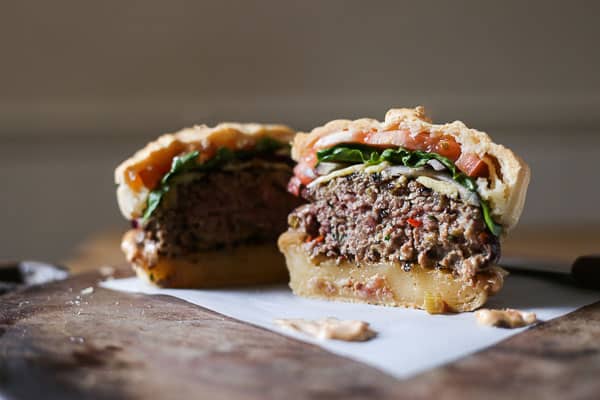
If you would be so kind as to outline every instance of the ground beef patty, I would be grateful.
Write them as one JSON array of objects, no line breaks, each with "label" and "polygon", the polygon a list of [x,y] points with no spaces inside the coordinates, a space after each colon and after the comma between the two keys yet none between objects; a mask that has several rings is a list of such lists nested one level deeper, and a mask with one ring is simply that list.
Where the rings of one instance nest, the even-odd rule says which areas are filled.
[{"label": "ground beef patty", "polygon": [[234,170],[217,170],[192,178],[183,176],[185,182],[172,187],[167,197],[144,227],[145,241],[154,241],[158,255],[173,257],[182,256],[200,251],[229,247],[244,243],[257,243],[276,240],[277,236],[286,229],[286,217],[291,210],[300,204],[300,200],[286,191],[286,185],[292,173],[291,167],[278,169],[256,166],[251,166],[247,168]]},{"label": "ground beef patty", "polygon": [[360,263],[375,263],[381,261],[398,262],[403,268],[409,269],[414,262],[429,268],[435,267],[451,269],[466,277],[471,277],[481,268],[497,261],[500,251],[499,239],[488,232],[480,208],[472,206],[433,191],[413,180],[405,177],[384,177],[380,174],[355,173],[347,176],[335,178],[314,188],[304,190],[303,195],[310,203],[299,207],[289,216],[288,222],[291,228],[305,232],[309,237],[306,245],[313,259],[324,256]]}]

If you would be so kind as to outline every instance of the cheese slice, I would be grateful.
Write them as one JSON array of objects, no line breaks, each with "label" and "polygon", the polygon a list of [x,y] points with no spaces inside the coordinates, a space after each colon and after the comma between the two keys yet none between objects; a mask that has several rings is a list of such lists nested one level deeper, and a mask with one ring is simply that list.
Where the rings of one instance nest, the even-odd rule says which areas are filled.
[{"label": "cheese slice", "polygon": [[458,188],[454,185],[448,182],[443,181],[426,176],[420,176],[416,178],[417,182],[430,189],[451,198],[456,199],[459,197],[459,192]]}]

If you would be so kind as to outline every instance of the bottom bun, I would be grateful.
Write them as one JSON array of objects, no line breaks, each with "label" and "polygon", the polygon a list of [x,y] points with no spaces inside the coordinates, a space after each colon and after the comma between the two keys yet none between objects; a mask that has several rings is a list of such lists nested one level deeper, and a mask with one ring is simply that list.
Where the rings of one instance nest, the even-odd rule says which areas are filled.
[{"label": "bottom bun", "polygon": [[471,280],[462,280],[451,273],[440,269],[428,269],[414,264],[409,271],[404,271],[401,264],[389,263],[370,264],[357,266],[348,262],[337,263],[334,259],[329,258],[312,261],[303,245],[306,234],[289,231],[280,236],[278,243],[280,250],[285,256],[290,276],[290,287],[296,295],[312,298],[366,303],[389,306],[400,306],[424,309],[431,313],[472,311],[482,306],[488,298],[502,288],[504,276],[508,273],[498,267],[490,267],[479,273]]},{"label": "bottom bun", "polygon": [[231,249],[201,252],[181,258],[172,258],[160,256],[146,257],[142,246],[136,243],[135,236],[137,231],[133,230],[126,233],[122,242],[122,247],[127,259],[132,265],[138,277],[156,286],[168,288],[211,288],[286,282],[288,275],[283,258],[274,244],[254,245],[241,245]]}]

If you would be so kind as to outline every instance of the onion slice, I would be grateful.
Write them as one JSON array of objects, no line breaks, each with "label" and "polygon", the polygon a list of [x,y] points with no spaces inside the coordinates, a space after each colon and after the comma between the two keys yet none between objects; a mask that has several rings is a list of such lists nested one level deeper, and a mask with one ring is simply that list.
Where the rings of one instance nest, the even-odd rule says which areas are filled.
[{"label": "onion slice", "polygon": [[343,168],[346,164],[331,162],[320,162],[315,169],[318,175],[321,176],[326,175],[336,170]]},{"label": "onion slice", "polygon": [[441,171],[447,168],[439,161],[435,159],[430,159],[427,164],[432,167],[435,171]]}]

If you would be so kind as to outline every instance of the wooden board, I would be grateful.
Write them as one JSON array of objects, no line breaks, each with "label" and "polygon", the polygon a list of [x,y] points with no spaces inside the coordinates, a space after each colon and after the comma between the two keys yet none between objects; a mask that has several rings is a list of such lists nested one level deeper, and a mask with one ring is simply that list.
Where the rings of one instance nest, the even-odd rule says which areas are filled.
[{"label": "wooden board", "polygon": [[[81,289],[96,285],[100,278],[98,273],[86,273],[63,281],[0,296],[0,389],[11,397],[20,398],[68,399],[85,397],[146,399],[155,398],[257,399],[274,398],[439,398],[457,399],[474,398],[598,398],[600,389],[600,302],[515,336],[487,350],[408,380],[400,381],[367,366],[326,352],[317,347],[230,319],[174,298],[118,293],[95,287],[91,295],[81,295]],[[445,340],[441,331],[439,340]]]}]

